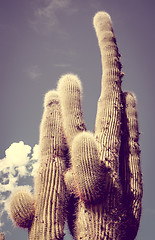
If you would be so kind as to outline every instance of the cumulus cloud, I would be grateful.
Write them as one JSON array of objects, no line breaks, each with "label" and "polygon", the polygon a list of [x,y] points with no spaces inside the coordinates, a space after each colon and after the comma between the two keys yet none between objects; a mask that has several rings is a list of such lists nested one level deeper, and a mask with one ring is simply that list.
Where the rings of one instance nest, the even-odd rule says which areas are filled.
[{"label": "cumulus cloud", "polygon": [[58,30],[59,21],[57,15],[60,12],[65,12],[68,14],[72,14],[76,12],[78,10],[71,6],[71,0],[46,0],[43,2],[42,0],[41,4],[38,4],[34,10],[34,14],[33,19],[30,20],[30,26],[37,32],[46,34],[52,31],[53,30]]},{"label": "cumulus cloud", "polygon": [[32,160],[37,160],[38,159],[39,145],[37,143],[33,148],[32,156]]},{"label": "cumulus cloud", "polygon": [[7,165],[12,167],[13,166],[19,166],[26,165],[27,161],[28,163],[29,158],[28,157],[28,153],[29,155],[31,151],[31,147],[28,145],[24,145],[24,142],[20,141],[19,143],[15,143],[11,144],[11,145],[5,152]]},{"label": "cumulus cloud", "polygon": [[23,143],[25,142],[21,141],[20,142],[16,142],[11,144],[9,148],[5,151],[5,158],[1,160],[0,161],[0,229],[2,228],[3,224],[2,218],[4,213],[5,213],[6,207],[6,201],[12,192],[14,192],[19,186],[20,181],[23,179],[29,178],[33,176],[37,170],[38,166],[38,150],[39,148],[37,144],[33,147],[33,149],[28,145],[27,145]]}]

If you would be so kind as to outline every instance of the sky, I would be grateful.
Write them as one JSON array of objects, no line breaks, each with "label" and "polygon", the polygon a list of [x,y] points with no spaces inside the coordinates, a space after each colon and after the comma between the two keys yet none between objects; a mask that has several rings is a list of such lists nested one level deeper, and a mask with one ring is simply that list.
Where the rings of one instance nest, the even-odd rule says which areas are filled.
[{"label": "sky", "polygon": [[[107,11],[111,16],[119,50],[122,56],[123,71],[125,74],[122,85],[123,90],[133,91],[137,97],[137,105],[140,131],[141,163],[143,174],[144,191],[142,215],[140,227],[136,240],[154,240],[155,222],[155,189],[154,185],[155,181],[155,164],[154,155],[155,143],[154,139],[155,129],[154,121],[155,117],[154,104],[155,106],[155,94],[154,63],[155,49],[154,45],[155,39],[155,17],[154,13],[155,7],[155,2],[152,0],[132,0],[128,1],[122,0],[39,0],[0,0],[0,111],[1,115],[0,120],[0,133],[1,133],[0,144],[0,230],[5,232],[7,240],[27,239],[27,231],[15,228],[6,213],[7,204],[5,204],[12,191],[18,187],[24,185],[28,186],[33,190],[33,176],[38,166],[37,159],[38,155],[39,127],[43,110],[43,101],[44,95],[48,90],[56,88],[58,79],[64,74],[70,72],[78,75],[82,82],[83,88],[83,108],[85,120],[90,131],[94,130],[97,103],[100,93],[101,65],[99,50],[95,32],[93,26],[93,17],[97,11]],[[65,240],[72,240],[66,227],[66,233]]]}]

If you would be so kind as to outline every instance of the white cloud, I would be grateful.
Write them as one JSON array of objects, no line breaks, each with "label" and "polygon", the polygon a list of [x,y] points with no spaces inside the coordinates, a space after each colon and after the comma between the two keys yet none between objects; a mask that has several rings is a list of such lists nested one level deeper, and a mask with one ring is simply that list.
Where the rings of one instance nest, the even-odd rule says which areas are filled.
[{"label": "white cloud", "polygon": [[[36,144],[33,148],[33,151],[31,160],[37,160],[39,157],[39,145]],[[33,168],[31,174],[32,176],[36,176],[35,175],[38,169],[39,165],[39,161],[35,161],[33,164]]]},{"label": "white cloud", "polygon": [[34,14],[33,19],[29,21],[30,23],[30,25],[36,32],[44,34],[47,34],[53,30],[60,31],[59,27],[58,29],[59,22],[57,14],[62,11],[68,14],[68,15],[71,14],[75,13],[77,10],[71,6],[72,0],[46,0],[45,2],[41,1],[42,4],[39,4],[42,6],[37,6],[34,10]]},{"label": "white cloud", "polygon": [[31,151],[31,147],[28,145],[24,145],[24,142],[22,141],[18,142],[20,143],[15,143],[11,144],[11,146],[5,151],[6,159],[8,166],[19,166],[24,165],[28,162],[29,158],[28,157],[28,153],[29,155]]},{"label": "white cloud", "polygon": [[33,148],[32,158],[33,160],[37,160],[38,159],[39,151],[39,145],[37,143]]},{"label": "white cloud", "polygon": [[20,186],[18,186],[19,182],[20,179],[28,177],[32,177],[36,173],[38,166],[38,150],[39,148],[37,144],[33,147],[33,151],[32,148],[28,145],[24,144],[24,143],[25,142],[21,141],[20,142],[16,142],[11,144],[9,148],[5,151],[5,158],[1,160],[0,161],[0,207],[1,211],[0,218],[0,230],[3,225],[2,217],[6,209],[5,208],[7,198],[9,197],[11,193],[15,191],[15,189]]},{"label": "white cloud", "polygon": [[35,65],[31,66],[30,68],[28,68],[27,72],[29,76],[32,80],[34,80],[40,77],[41,76],[41,72],[38,66],[39,65]]},{"label": "white cloud", "polygon": [[37,171],[39,166],[39,162],[38,161],[34,163],[33,166],[32,173],[31,171],[32,176],[36,176],[35,175]]}]

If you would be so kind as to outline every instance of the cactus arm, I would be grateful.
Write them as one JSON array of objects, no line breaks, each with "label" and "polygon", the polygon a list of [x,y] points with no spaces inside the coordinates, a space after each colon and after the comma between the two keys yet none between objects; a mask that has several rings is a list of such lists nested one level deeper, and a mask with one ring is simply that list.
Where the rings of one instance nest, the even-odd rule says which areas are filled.
[{"label": "cactus arm", "polygon": [[69,146],[70,147],[75,136],[79,133],[87,129],[83,118],[83,114],[81,106],[82,94],[82,88],[81,83],[79,79],[76,75],[70,74],[66,74],[60,78],[57,89],[59,93],[60,98],[62,115],[63,119],[63,125],[65,133],[67,137],[67,142]]},{"label": "cactus arm", "polygon": [[99,98],[96,118],[95,129],[95,134],[97,139],[100,143],[102,147],[101,152],[101,160],[106,159],[107,165],[111,166],[117,173],[118,167],[118,161],[119,143],[120,133],[121,111],[121,71],[120,54],[119,54],[112,26],[111,18],[107,13],[103,12],[98,12],[94,17],[94,25],[96,33],[101,54],[102,69],[101,92],[100,98]]},{"label": "cactus arm", "polygon": [[16,226],[18,226],[22,228],[30,228],[32,224],[34,217],[35,212],[34,203],[34,198],[31,193],[25,190],[24,192],[22,189],[12,194],[12,195],[10,199],[9,214],[10,217]]},{"label": "cactus arm", "polygon": [[105,201],[107,198],[107,192],[111,186],[116,191],[120,192],[120,186],[118,181],[118,177],[113,175],[113,172],[111,168],[106,166],[104,162],[100,160],[100,149],[96,140],[93,133],[88,132],[82,132],[75,137],[72,144],[71,155],[71,161],[73,169],[76,184],[77,188],[77,194],[80,198],[80,199],[86,203],[94,203],[98,201]]},{"label": "cactus arm", "polygon": [[120,165],[119,167],[119,171],[121,182],[123,189],[124,204],[126,205],[127,213],[127,220],[128,224],[127,239],[134,239],[137,233],[139,225],[141,213],[141,208],[143,191],[142,182],[142,178],[140,162],[140,151],[138,142],[139,140],[139,135],[138,122],[136,106],[136,100],[135,96],[131,93],[125,92],[122,97],[123,108],[122,117],[122,134],[121,139],[120,156],[119,161]]},{"label": "cactus arm", "polygon": [[71,153],[72,155],[71,160],[74,174],[75,178],[75,182],[77,187],[77,195],[85,202],[93,202],[102,197],[103,197],[103,193],[104,189],[108,187],[104,186],[106,181],[106,172],[105,174],[106,168],[100,164],[98,147],[93,134],[89,132],[84,132],[79,134],[74,138],[72,145]]},{"label": "cactus arm", "polygon": [[[110,169],[110,174],[103,172],[102,179],[103,183],[107,186],[106,190],[102,196],[106,195],[106,202],[103,197],[101,203],[86,205],[80,198],[77,212],[75,236],[75,239],[93,239],[97,240],[102,239],[123,239],[124,235],[123,231],[125,231],[123,223],[123,219],[125,215],[125,211],[122,205],[121,196],[122,193],[118,173],[118,162],[120,139],[121,111],[121,79],[122,75],[121,70],[120,55],[119,55],[115,37],[113,31],[110,17],[107,13],[99,12],[94,16],[94,25],[98,39],[100,50],[101,52],[102,68],[101,94],[98,103],[95,127],[95,135],[96,141],[99,146],[99,155],[100,163],[105,164],[106,168]],[[113,187],[117,181],[117,188]],[[113,181],[110,181],[111,177]]]},{"label": "cactus arm", "polygon": [[51,91],[46,94],[44,104],[44,111],[40,127],[40,144],[39,142],[40,150],[40,164],[38,172],[35,179],[35,215],[33,223],[31,229],[29,229],[29,240],[42,239],[63,239],[64,234],[65,210],[65,187],[63,177],[63,172],[65,169],[65,159],[64,155],[66,150],[66,146],[64,137],[63,133],[61,115],[60,108],[59,99],[58,95],[56,91]]}]

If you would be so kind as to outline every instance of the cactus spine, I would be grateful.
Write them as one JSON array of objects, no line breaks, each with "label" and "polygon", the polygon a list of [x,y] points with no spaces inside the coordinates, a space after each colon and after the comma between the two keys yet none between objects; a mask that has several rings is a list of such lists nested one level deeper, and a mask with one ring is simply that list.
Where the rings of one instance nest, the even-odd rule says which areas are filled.
[{"label": "cactus spine", "polygon": [[[101,93],[98,104],[94,134],[87,131],[83,116],[81,104],[82,87],[79,78],[72,74],[67,74],[61,77],[56,91],[51,91],[46,94],[44,102],[44,111],[40,128],[40,166],[35,179],[35,186],[34,199],[25,197],[24,206],[20,203],[25,193],[21,192],[13,196],[11,206],[12,218],[19,226],[28,228],[29,234],[29,240],[46,239],[46,240],[63,239],[63,230],[66,218],[72,235],[75,240],[131,240],[135,239],[139,227],[141,212],[141,203],[143,191],[142,186],[142,179],[140,163],[140,152],[138,142],[139,138],[136,105],[136,101],[134,95],[130,93],[123,93],[121,89],[122,67],[110,16],[104,12],[98,12],[94,18],[94,25],[101,54],[102,70]],[[28,206],[34,210],[28,213]]]}]

